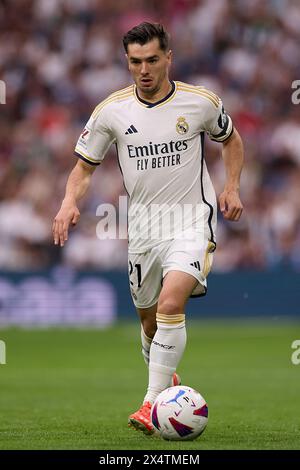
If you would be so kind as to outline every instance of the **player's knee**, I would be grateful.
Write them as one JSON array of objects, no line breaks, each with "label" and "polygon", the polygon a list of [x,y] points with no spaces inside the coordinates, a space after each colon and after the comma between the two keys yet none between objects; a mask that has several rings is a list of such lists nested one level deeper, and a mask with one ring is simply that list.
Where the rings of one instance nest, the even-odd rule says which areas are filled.
[{"label": "player's knee", "polygon": [[175,299],[171,297],[164,297],[158,304],[158,311],[160,314],[169,315],[177,315],[182,313],[183,311],[183,305],[180,303]]}]

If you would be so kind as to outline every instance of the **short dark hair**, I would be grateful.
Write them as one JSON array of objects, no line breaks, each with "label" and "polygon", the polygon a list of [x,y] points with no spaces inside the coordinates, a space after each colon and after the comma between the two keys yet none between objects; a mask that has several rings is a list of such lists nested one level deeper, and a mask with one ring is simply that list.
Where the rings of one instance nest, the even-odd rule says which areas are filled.
[{"label": "short dark hair", "polygon": [[159,40],[159,44],[161,49],[165,52],[169,49],[169,42],[170,38],[168,33],[165,29],[164,26],[158,23],[144,22],[134,27],[125,34],[123,38],[123,43],[126,53],[128,52],[128,45],[132,43],[137,43],[143,45],[147,43],[156,38]]}]

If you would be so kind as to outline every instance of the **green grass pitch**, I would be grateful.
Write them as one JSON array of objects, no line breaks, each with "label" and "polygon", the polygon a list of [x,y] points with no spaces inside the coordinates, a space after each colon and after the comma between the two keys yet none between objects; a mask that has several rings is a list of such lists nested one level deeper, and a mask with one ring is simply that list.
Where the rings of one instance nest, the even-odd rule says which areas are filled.
[{"label": "green grass pitch", "polygon": [[6,342],[7,365],[0,365],[0,449],[86,449],[111,450],[115,449],[170,450],[233,449],[300,449],[300,365],[293,365],[291,361],[293,339],[300,339],[299,324],[269,322],[259,323],[243,322],[189,322],[188,324],[188,339],[186,351],[178,370],[185,384],[198,389],[207,400],[209,409],[209,424],[201,437],[192,442],[167,442],[158,438],[148,437],[127,427],[127,416],[138,408],[145,392],[147,377],[146,367],[141,355],[138,323],[120,324],[105,330],[87,330],[65,329],[35,330],[7,329],[0,331],[0,338]]}]

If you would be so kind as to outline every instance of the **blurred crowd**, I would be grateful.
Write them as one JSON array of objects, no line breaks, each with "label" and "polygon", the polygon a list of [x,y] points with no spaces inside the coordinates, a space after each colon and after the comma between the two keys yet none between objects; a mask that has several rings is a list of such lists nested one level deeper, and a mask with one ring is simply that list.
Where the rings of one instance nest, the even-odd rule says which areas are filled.
[{"label": "blurred crowd", "polygon": [[[98,205],[105,202],[118,206],[119,194],[125,194],[114,148],[93,176],[92,187],[80,206],[82,218],[63,250],[52,244],[52,221],[61,203],[68,174],[75,163],[74,146],[84,125],[95,106],[111,92],[127,86],[131,81],[126,65],[122,43],[122,34],[145,19],[163,22],[171,34],[174,57],[171,77],[188,83],[205,85],[221,96],[226,108],[243,138],[246,152],[246,161],[242,179],[241,194],[245,209],[241,222],[228,224],[219,216],[218,235],[218,248],[214,264],[214,271],[228,271],[236,269],[278,269],[284,267],[300,270],[300,106],[292,103],[292,82],[300,78],[300,4],[298,0],[61,0],[3,0],[0,4],[0,79],[6,83],[6,104],[0,104],[0,270],[26,270],[45,269],[54,264],[64,263],[80,269],[123,269],[127,264],[127,240],[99,240],[96,235]],[[224,176],[220,145],[206,140],[206,159],[217,194],[222,191]]]}]

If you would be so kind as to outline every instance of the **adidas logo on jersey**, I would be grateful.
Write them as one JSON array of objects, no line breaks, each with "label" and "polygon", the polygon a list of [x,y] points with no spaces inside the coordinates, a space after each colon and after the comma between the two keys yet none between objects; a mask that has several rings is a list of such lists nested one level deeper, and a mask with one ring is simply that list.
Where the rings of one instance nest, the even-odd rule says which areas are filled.
[{"label": "adidas logo on jersey", "polygon": [[138,132],[134,125],[131,125],[127,130],[125,133],[125,135],[136,133],[138,133]]},{"label": "adidas logo on jersey", "polygon": [[189,264],[194,267],[200,271],[201,271],[200,265],[199,261],[195,261],[197,262],[193,262]]}]

